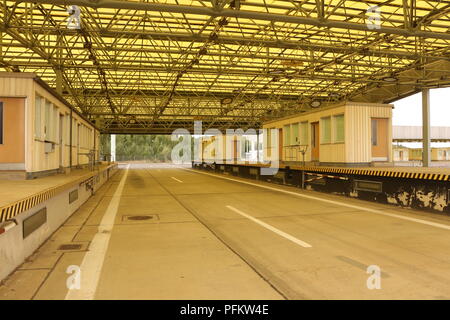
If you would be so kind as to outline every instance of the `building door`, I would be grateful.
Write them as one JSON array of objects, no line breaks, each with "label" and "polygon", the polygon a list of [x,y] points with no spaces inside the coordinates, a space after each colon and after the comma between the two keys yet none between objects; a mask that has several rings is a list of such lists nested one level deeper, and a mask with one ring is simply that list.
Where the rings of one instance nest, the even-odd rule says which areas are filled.
[{"label": "building door", "polygon": [[60,114],[59,119],[59,165],[60,167],[64,167],[64,161],[63,157],[64,153],[64,138],[63,140],[64,134],[64,115]]},{"label": "building door", "polygon": [[282,161],[283,159],[283,152],[284,148],[283,141],[283,130],[284,129],[280,128],[278,133],[279,135],[278,140],[279,138],[279,143],[278,147],[279,151],[279,161]]},{"label": "building door", "polygon": [[26,140],[25,135],[25,98],[1,98],[0,101],[0,170],[25,170],[25,144]]},{"label": "building door", "polygon": [[371,118],[371,131],[372,153],[372,161],[388,161],[388,118]]},{"label": "building door", "polygon": [[319,132],[320,134],[319,126],[319,122],[314,122],[316,123],[311,123],[311,160],[314,161],[319,161],[319,155],[320,157],[319,150]]}]

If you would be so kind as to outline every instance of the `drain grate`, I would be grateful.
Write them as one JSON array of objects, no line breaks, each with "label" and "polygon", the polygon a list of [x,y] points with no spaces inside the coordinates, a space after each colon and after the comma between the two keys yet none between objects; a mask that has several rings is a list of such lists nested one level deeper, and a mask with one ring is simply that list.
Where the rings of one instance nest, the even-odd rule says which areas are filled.
[{"label": "drain grate", "polygon": [[159,219],[158,215],[129,215],[127,216],[123,216],[122,220],[125,221],[144,221],[153,220],[157,220]]},{"label": "drain grate", "polygon": [[81,244],[63,244],[58,247],[58,250],[81,250],[82,246]]}]

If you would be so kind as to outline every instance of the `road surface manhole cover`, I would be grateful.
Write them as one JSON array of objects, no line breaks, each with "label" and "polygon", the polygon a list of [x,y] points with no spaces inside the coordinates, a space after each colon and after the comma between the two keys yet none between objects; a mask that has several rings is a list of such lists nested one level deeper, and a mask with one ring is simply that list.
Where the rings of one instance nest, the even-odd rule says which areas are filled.
[{"label": "road surface manhole cover", "polygon": [[64,244],[59,246],[58,250],[80,250],[82,247],[82,245],[80,244]]},{"label": "road surface manhole cover", "polygon": [[145,220],[149,220],[154,218],[151,216],[130,216],[129,215],[128,220],[138,220],[136,221]]},{"label": "road surface manhole cover", "polygon": [[152,214],[147,215],[143,214],[145,215],[126,215],[122,216],[122,221],[132,221],[136,222],[145,221],[154,221],[159,220],[159,216],[155,214],[156,215],[150,215]]}]

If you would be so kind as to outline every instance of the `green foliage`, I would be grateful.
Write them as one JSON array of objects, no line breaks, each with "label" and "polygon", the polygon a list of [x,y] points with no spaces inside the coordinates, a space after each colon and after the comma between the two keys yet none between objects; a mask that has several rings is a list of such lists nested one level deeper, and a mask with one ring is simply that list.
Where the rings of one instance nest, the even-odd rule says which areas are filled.
[{"label": "green foliage", "polygon": [[172,149],[179,142],[175,141],[171,141],[171,136],[167,135],[116,135],[116,161],[124,161],[145,160],[155,162],[170,162]]}]

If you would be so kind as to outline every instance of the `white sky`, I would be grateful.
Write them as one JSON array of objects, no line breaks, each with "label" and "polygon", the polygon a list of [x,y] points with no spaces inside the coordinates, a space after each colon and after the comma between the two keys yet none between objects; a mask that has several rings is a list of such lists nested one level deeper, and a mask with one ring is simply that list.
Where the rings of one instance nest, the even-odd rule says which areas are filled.
[{"label": "white sky", "polygon": [[[421,103],[422,105],[421,93],[414,95],[394,102],[395,108],[393,114],[393,125],[409,125],[422,126],[422,116]],[[450,88],[444,88],[442,89],[434,89],[430,90],[431,113],[430,112],[431,124],[433,126],[450,126]]]},{"label": "white sky", "polygon": [[[422,102],[421,93],[414,95],[394,102],[395,109],[393,111],[393,125],[397,125],[422,126],[422,112],[421,108]],[[430,114],[431,126],[450,126],[450,88],[444,88],[442,89],[434,89],[430,90],[430,97],[431,107]],[[409,144],[403,143],[401,144],[412,147],[420,147],[422,144],[413,143]],[[432,146],[450,146],[450,143],[432,143]]]}]

